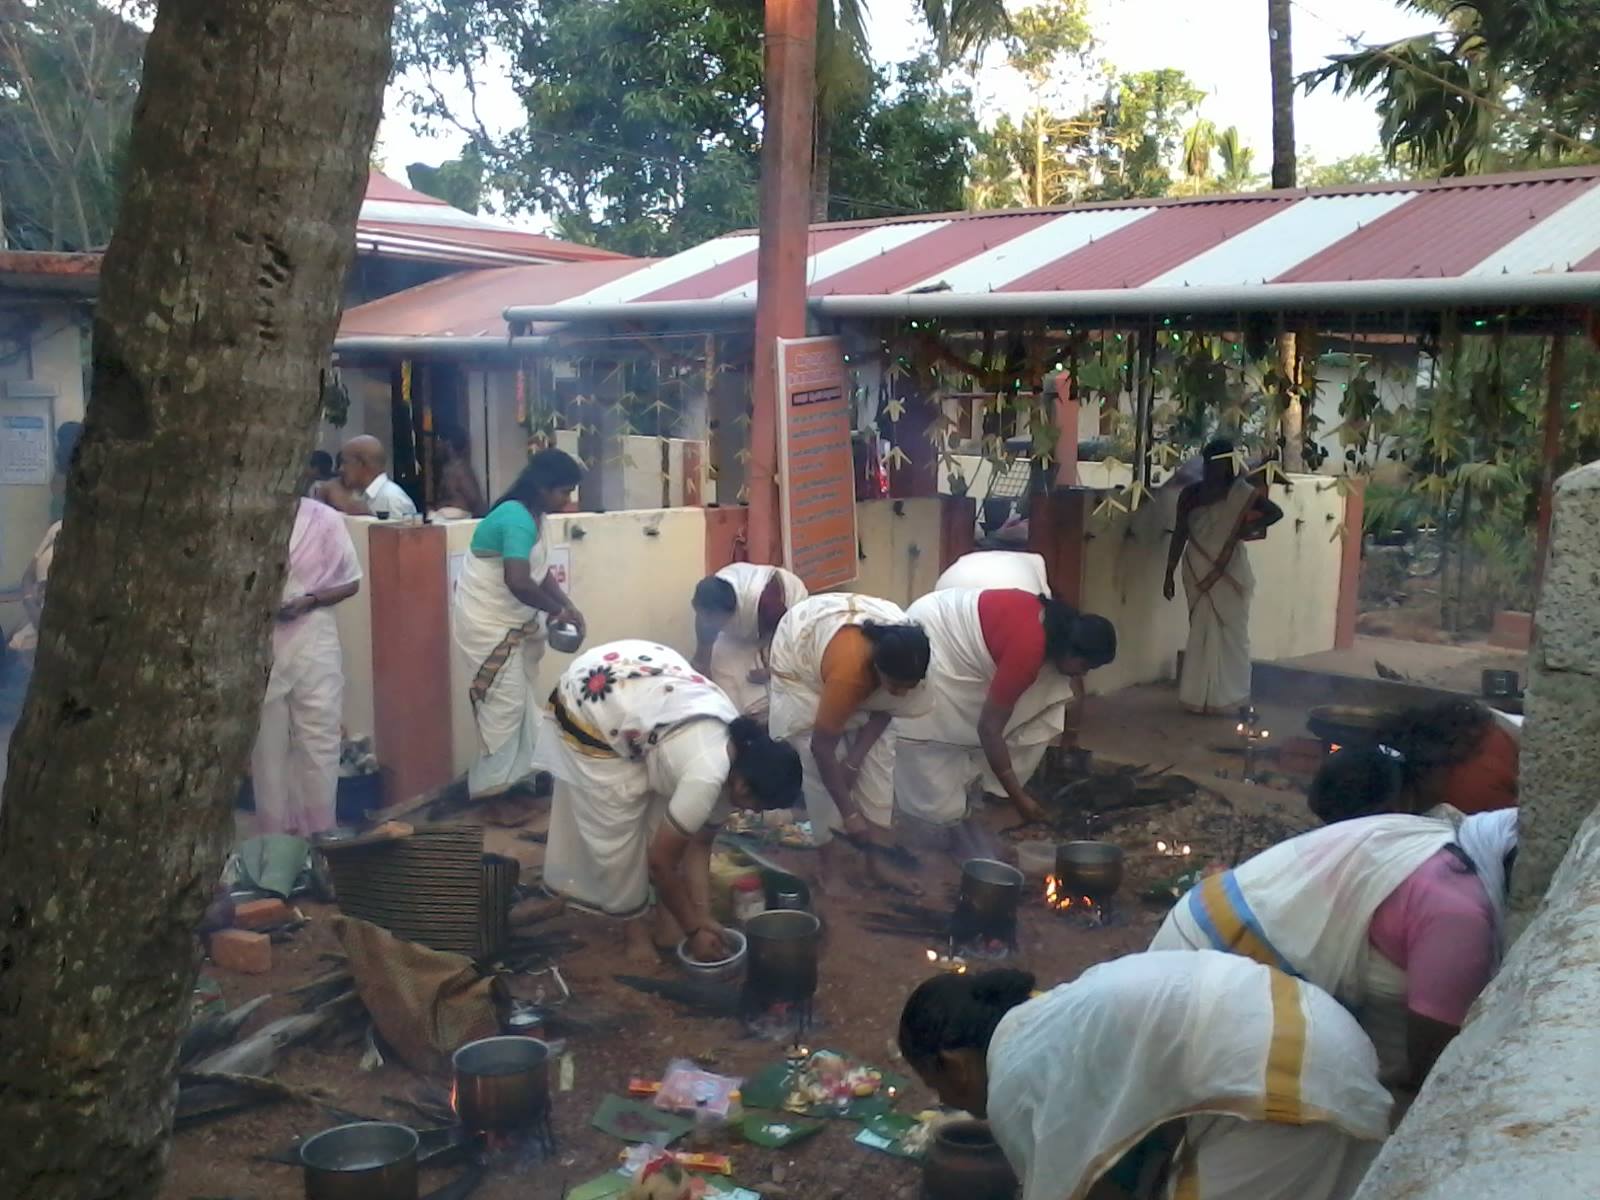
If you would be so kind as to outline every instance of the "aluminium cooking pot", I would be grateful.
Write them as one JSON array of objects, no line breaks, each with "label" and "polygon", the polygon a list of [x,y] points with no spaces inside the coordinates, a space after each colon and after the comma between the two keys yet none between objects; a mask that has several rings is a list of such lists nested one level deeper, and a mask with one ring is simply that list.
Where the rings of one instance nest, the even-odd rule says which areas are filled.
[{"label": "aluminium cooking pot", "polygon": [[960,890],[962,904],[975,916],[992,920],[1008,920],[1015,916],[1020,903],[1024,875],[1020,870],[998,860],[975,858],[963,862]]},{"label": "aluminium cooking pot", "polygon": [[305,1140],[298,1153],[304,1170],[304,1189],[306,1200],[418,1200],[417,1159],[419,1137],[413,1129],[397,1123],[361,1122],[334,1127]]},{"label": "aluminium cooking pot", "polygon": [[464,1127],[475,1132],[501,1132],[525,1129],[546,1111],[549,1100],[549,1046],[542,1040],[520,1035],[506,1035],[478,1040],[464,1045],[453,1054],[456,1108]]},{"label": "aluminium cooking pot", "polygon": [[1123,879],[1124,851],[1117,845],[1099,841],[1073,841],[1058,845],[1056,852],[1056,878],[1058,888],[1071,896],[1083,895],[1098,903],[1107,900],[1115,894]]},{"label": "aluminium cooking pot", "polygon": [[747,943],[746,976],[748,987],[771,1000],[798,1003],[809,1000],[815,993],[817,985],[821,922],[814,914],[800,910],[768,910],[749,919],[744,928]]}]

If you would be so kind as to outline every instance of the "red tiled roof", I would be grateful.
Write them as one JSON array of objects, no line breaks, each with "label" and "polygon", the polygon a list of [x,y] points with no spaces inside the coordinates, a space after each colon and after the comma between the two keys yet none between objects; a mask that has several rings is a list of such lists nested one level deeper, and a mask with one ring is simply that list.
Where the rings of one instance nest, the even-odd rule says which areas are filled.
[{"label": "red tiled roof", "polygon": [[502,314],[506,306],[527,295],[539,296],[541,303],[557,303],[649,265],[654,260],[615,258],[597,262],[520,266],[459,273],[348,309],[341,319],[339,337],[509,337],[509,331]]},{"label": "red tiled roof", "polygon": [[625,258],[616,253],[506,226],[490,218],[474,215],[410,188],[374,171],[370,175],[357,227],[358,252],[412,260],[456,263],[465,266],[489,267],[534,262],[598,261]]}]

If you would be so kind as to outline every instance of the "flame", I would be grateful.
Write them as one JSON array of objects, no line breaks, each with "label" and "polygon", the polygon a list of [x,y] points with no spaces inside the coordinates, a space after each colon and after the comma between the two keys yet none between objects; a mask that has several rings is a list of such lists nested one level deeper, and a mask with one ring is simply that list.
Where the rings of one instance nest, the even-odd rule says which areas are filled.
[{"label": "flame", "polygon": [[1060,888],[1054,874],[1046,877],[1045,903],[1048,907],[1061,911],[1066,911],[1077,908],[1095,909],[1095,903],[1090,897],[1081,895],[1075,896],[1069,894]]},{"label": "flame", "polygon": [[453,1079],[450,1091],[449,1102],[450,1110],[458,1116],[460,1115],[458,1100],[457,1085]]}]

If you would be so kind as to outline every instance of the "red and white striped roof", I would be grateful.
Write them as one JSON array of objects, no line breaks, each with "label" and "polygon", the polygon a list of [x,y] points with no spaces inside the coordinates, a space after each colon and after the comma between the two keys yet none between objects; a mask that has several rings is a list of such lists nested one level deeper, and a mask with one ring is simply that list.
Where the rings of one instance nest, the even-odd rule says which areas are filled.
[{"label": "red and white striped roof", "polygon": [[470,266],[492,267],[522,264],[609,260],[625,257],[599,248],[580,245],[509,227],[453,207],[444,201],[413,190],[380,173],[372,171],[357,223],[357,253]]},{"label": "red and white striped roof", "polygon": [[[1299,191],[1080,206],[1066,209],[990,211],[817,226],[810,231],[809,293],[824,311],[865,313],[883,307],[851,298],[921,297],[936,292],[943,311],[954,311],[963,297],[1086,298],[1113,295],[1156,310],[1178,311],[1210,290],[1252,296],[1315,294],[1315,286],[1396,281],[1479,281],[1460,290],[1477,298],[1497,280],[1581,274],[1594,283],[1594,298],[1600,302],[1600,168],[1587,168],[1312,192]],[[757,235],[747,230],[715,239],[553,306],[512,307],[511,315],[573,320],[635,308],[642,315],[746,310],[755,293]]]}]

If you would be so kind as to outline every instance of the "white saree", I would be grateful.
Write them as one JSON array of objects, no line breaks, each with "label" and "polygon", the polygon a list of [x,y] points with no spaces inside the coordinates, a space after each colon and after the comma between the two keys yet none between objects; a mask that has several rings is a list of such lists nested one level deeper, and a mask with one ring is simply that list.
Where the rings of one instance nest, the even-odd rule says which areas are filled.
[{"label": "white saree", "polygon": [[[955,589],[926,593],[907,610],[907,617],[924,625],[934,650],[927,685],[933,701],[930,713],[898,722],[895,779],[896,805],[908,816],[938,826],[952,825],[967,816],[967,787],[981,777],[987,791],[997,794],[1003,791],[978,743],[977,724],[997,667],[983,636],[978,613],[980,589]],[[1025,781],[1033,774],[1049,745],[1061,735],[1072,694],[1071,680],[1046,662],[1032,686],[1020,697],[1004,735],[1017,777]]]},{"label": "white saree", "polygon": [[[814,843],[826,844],[842,823],[836,806],[823,783],[809,744],[822,691],[821,661],[830,641],[843,627],[872,621],[884,624],[905,623],[908,615],[892,602],[852,593],[827,593],[809,598],[790,608],[774,636],[769,655],[771,677],[769,727],[772,737],[788,740],[800,754],[804,773],[804,794]],[[846,739],[853,739],[874,712],[886,712],[897,718],[876,742],[865,759],[852,795],[866,817],[881,829],[891,825],[894,802],[895,723],[926,712],[932,703],[926,683],[899,697],[880,687],[846,725]]]},{"label": "white saree", "polygon": [[1190,626],[1180,686],[1180,701],[1192,711],[1204,713],[1228,712],[1248,703],[1252,687],[1248,627],[1254,580],[1245,546],[1239,535],[1257,489],[1241,476],[1220,501],[1194,509],[1188,516],[1188,537],[1182,560],[1184,588],[1189,608]]},{"label": "white saree", "polygon": [[[505,584],[503,559],[479,556],[468,552],[464,557],[452,607],[454,643],[468,664],[470,700],[479,736],[479,754],[468,774],[469,792],[476,796],[509,787],[529,775],[538,725],[537,675],[546,644],[546,615],[519,600]],[[539,582],[548,574],[549,543],[542,535],[535,543],[529,557],[530,577]]]},{"label": "white saree", "polygon": [[988,1048],[988,1115],[994,1136],[1022,1182],[1022,1200],[1080,1200],[1131,1149],[1167,1122],[1184,1121],[1184,1135],[1161,1190],[1139,1194],[1177,1200],[1345,1200],[1353,1194],[1388,1130],[1390,1098],[1378,1081],[1374,1049],[1349,1014],[1329,996],[1278,971],[1231,955],[1147,952],[1104,963],[1004,1016]]},{"label": "white saree", "polygon": [[733,563],[716,572],[714,576],[727,582],[734,588],[737,600],[736,611],[713,645],[709,674],[743,715],[764,720],[769,710],[768,684],[750,680],[751,673],[767,668],[758,626],[758,610],[761,597],[775,574],[782,581],[787,609],[808,598],[807,589],[798,576],[780,567],[748,563]]},{"label": "white saree", "polygon": [[1045,560],[1042,555],[1012,551],[975,551],[962,556],[941,574],[934,587],[935,591],[962,589],[1018,589],[1046,595],[1051,594]]},{"label": "white saree", "polygon": [[551,699],[543,710],[533,765],[552,774],[554,790],[544,870],[545,886],[581,907],[623,919],[638,915],[650,900],[647,858],[650,839],[664,819],[689,837],[713,821],[731,765],[727,727],[738,715],[728,697],[675,651],[652,642],[626,639],[583,651],[561,675]]}]

